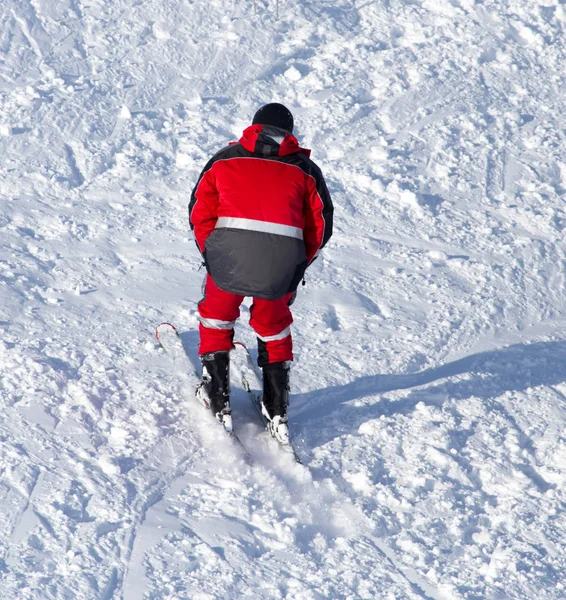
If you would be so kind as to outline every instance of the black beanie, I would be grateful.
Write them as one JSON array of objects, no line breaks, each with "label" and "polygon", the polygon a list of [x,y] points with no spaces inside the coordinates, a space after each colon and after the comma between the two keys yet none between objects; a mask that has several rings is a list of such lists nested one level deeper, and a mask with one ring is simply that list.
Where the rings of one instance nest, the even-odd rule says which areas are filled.
[{"label": "black beanie", "polygon": [[289,133],[293,133],[294,120],[290,111],[283,105],[279,103],[270,103],[260,108],[255,114],[252,123],[254,125],[258,124],[276,127]]}]

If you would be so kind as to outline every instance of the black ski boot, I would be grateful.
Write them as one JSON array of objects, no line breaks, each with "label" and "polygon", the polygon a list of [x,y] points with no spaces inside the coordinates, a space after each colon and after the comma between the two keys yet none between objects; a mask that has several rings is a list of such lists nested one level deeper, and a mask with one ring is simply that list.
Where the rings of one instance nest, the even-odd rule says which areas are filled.
[{"label": "black ski boot", "polygon": [[289,444],[289,432],[287,424],[287,410],[289,399],[289,374],[290,370],[288,362],[279,362],[265,365],[263,368],[263,393],[261,405],[263,414],[268,420],[268,430],[273,437],[283,444]]},{"label": "black ski boot", "polygon": [[196,393],[197,397],[206,407],[210,408],[215,416],[224,426],[227,431],[232,431],[232,424],[230,402],[229,369],[230,360],[228,352],[214,352],[201,355],[202,372],[203,380],[197,388]]}]

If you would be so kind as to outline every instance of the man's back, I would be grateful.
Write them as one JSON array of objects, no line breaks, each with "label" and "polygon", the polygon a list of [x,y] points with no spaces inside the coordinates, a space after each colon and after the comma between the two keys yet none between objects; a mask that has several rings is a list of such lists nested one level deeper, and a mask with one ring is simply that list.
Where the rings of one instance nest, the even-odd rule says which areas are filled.
[{"label": "man's back", "polygon": [[308,265],[331,234],[332,203],[320,170],[309,158],[310,151],[301,148],[294,136],[286,135],[280,144],[268,134],[273,131],[261,125],[253,125],[245,130],[239,143],[228,146],[215,155],[206,166],[193,192],[189,208],[191,223],[194,227],[197,243],[204,256],[208,271],[221,289],[234,293],[268,299],[275,299],[295,290]]}]

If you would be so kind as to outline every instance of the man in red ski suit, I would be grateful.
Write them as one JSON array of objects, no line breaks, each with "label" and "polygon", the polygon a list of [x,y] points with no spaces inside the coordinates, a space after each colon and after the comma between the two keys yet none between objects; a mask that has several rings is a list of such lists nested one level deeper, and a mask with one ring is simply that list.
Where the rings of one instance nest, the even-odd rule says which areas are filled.
[{"label": "man in red ski suit", "polygon": [[293,134],[293,116],[282,104],[272,103],[259,109],[238,143],[231,144],[214,155],[205,166],[193,191],[189,206],[190,224],[207,269],[204,297],[199,304],[200,355],[203,368],[203,382],[200,387],[200,398],[227,427],[231,426],[229,399],[229,352],[233,346],[233,327],[240,313],[239,308],[245,296],[253,296],[250,323],[258,338],[259,365],[263,370],[264,391],[261,407],[270,424],[270,432],[281,441],[288,439],[287,416],[289,381],[289,362],[293,359],[290,326],[293,320],[289,306],[306,269],[315,259],[332,234],[333,205],[321,171],[309,158],[310,150],[301,149]]}]

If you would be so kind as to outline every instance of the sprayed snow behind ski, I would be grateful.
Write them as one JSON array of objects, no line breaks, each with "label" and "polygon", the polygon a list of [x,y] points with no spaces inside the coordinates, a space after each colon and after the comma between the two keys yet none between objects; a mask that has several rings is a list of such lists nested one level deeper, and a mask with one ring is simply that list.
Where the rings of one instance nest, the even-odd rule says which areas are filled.
[{"label": "sprayed snow behind ski", "polygon": [[[4,0],[0,9],[0,393],[0,585],[3,599],[218,598],[531,598],[555,600],[565,597],[566,381],[565,229],[565,5],[557,0],[517,0],[280,1],[280,21],[274,19],[275,2],[159,1]],[[171,319],[193,333],[202,277],[194,244],[187,236],[186,204],[198,173],[210,155],[237,136],[260,104],[276,99],[295,113],[298,135],[326,174],[336,207],[334,238],[312,269],[294,307],[296,356],[289,421],[309,471],[284,461],[258,439],[254,467],[206,427],[208,415],[192,404],[186,381],[150,339],[156,322]],[[260,431],[242,391],[234,390],[234,421],[250,440]],[[253,347],[245,306],[237,336]]]}]

